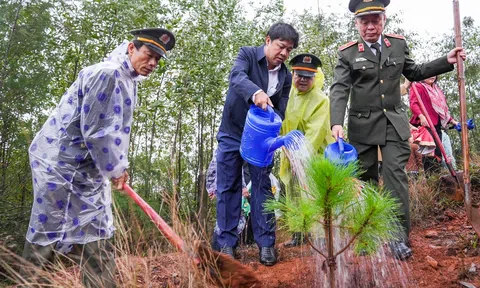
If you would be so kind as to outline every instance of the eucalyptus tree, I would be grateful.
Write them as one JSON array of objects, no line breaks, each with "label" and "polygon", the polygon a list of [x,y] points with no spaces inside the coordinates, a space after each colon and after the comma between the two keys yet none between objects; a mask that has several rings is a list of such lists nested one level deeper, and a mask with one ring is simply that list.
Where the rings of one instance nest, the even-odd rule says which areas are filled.
[{"label": "eucalyptus tree", "polygon": [[[166,84],[160,95],[161,99],[156,100],[157,106],[166,114],[163,127],[156,132],[156,138],[168,140],[159,146],[159,160],[169,156],[172,162],[168,170],[174,202],[184,204],[182,208],[190,216],[198,215],[202,224],[206,218],[209,204],[205,187],[205,171],[211,158],[225,94],[228,87],[228,75],[235,56],[241,46],[254,44],[252,38],[262,41],[264,27],[255,22],[246,20],[244,13],[237,0],[227,1],[171,1],[170,6],[174,11],[182,11],[182,16],[176,24],[177,45],[165,79]],[[165,180],[163,177],[155,182]],[[176,209],[180,208],[178,203]]]},{"label": "eucalyptus tree", "polygon": [[0,205],[7,208],[0,211],[0,233],[5,232],[20,238],[19,229],[28,217],[24,207],[29,203],[29,196],[31,189],[31,181],[27,150],[33,135],[32,128],[36,123],[36,116],[42,112],[42,108],[48,103],[48,81],[45,81],[45,76],[51,72],[48,61],[51,55],[50,47],[45,44],[54,36],[49,29],[51,25],[49,10],[52,6],[52,1],[0,1],[0,34],[4,36],[0,42]]}]

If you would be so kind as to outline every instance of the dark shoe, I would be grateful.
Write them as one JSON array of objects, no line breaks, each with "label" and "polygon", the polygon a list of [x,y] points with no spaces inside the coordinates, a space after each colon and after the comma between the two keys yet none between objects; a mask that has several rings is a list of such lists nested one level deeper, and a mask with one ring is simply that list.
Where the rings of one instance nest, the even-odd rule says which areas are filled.
[{"label": "dark shoe", "polygon": [[407,246],[405,242],[395,241],[389,243],[390,248],[394,257],[400,260],[404,261],[411,257],[412,255],[412,250]]},{"label": "dark shoe", "polygon": [[301,246],[299,245],[305,244],[306,240],[304,237],[302,237],[301,233],[296,233],[298,232],[294,233],[293,233],[291,241],[285,243],[284,246],[285,247],[289,248],[292,247]]},{"label": "dark shoe", "polygon": [[227,255],[234,259],[235,257],[235,248],[233,248],[235,247],[225,246],[220,249],[220,253],[226,254]]},{"label": "dark shoe", "polygon": [[273,266],[277,261],[274,247],[261,247],[260,250],[259,255],[260,253],[260,261],[263,265],[268,266]]}]

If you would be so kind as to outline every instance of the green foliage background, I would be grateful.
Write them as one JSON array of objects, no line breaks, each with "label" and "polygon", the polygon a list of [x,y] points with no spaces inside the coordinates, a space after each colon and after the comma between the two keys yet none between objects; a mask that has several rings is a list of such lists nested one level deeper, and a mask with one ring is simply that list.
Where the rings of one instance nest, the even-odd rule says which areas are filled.
[{"label": "green foliage background", "polygon": [[[325,89],[332,83],[337,47],[357,38],[350,14],[331,14],[320,11],[306,11],[300,15],[284,15],[283,0],[273,0],[263,7],[252,3],[242,4],[254,7],[254,16],[248,14],[238,0],[139,0],[135,1],[93,0],[0,0],[0,122],[0,238],[11,234],[15,240],[13,250],[21,251],[28,222],[32,200],[31,178],[27,150],[31,141],[64,92],[74,80],[81,68],[101,61],[118,43],[129,38],[128,30],[144,27],[166,27],[175,33],[177,41],[176,47],[155,73],[139,87],[139,105],[136,111],[130,150],[130,172],[133,187],[168,220],[174,211],[184,220],[194,221],[211,228],[213,221],[214,203],[208,199],[205,189],[205,172],[216,144],[215,135],[218,127],[228,83],[228,73],[240,46],[262,44],[267,28],[280,19],[293,24],[301,33],[301,45],[292,53],[312,52],[321,57],[326,78]],[[464,45],[469,54],[466,69],[469,117],[475,117],[480,104],[477,94],[480,72],[478,52],[480,27],[470,18],[463,21]],[[414,51],[429,51],[431,58],[443,55],[453,46],[453,32],[438,39],[421,39],[412,31],[403,31],[399,15],[389,15],[387,31],[406,35]],[[458,102],[455,73],[447,73],[441,81],[454,116],[458,118]],[[115,195],[120,199],[118,207],[128,220],[139,211],[121,196]],[[159,233],[150,225],[139,225],[139,233],[150,239],[161,239]],[[472,151],[478,151],[480,144],[475,129],[471,134]],[[459,136],[451,132],[455,148],[459,147]],[[165,196],[175,200],[172,208]]]}]

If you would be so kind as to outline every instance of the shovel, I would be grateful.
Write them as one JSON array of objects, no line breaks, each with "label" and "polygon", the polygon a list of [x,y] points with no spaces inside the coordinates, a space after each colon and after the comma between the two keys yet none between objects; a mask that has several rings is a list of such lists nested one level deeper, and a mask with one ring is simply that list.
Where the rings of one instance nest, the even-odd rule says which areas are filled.
[{"label": "shovel", "polygon": [[[467,114],[466,100],[465,83],[465,69],[463,60],[457,52],[456,59],[457,57],[457,74],[460,103],[460,113],[462,125],[462,136],[461,138],[462,142],[463,166],[463,171],[465,202],[464,200],[467,217],[478,236],[480,234],[480,216],[478,207],[473,207],[472,202],[472,198],[469,167],[469,154],[468,133],[465,121]],[[461,23],[459,3],[459,0],[453,0],[454,23],[455,39],[455,47],[462,47]]]},{"label": "shovel", "polygon": [[239,262],[226,255],[217,252],[202,244],[196,244],[194,248],[189,248],[186,244],[160,216],[152,209],[150,205],[141,198],[128,184],[124,183],[123,188],[127,195],[137,203],[140,207],[150,218],[166,238],[173,245],[181,252],[186,252],[189,257],[191,257],[196,267],[207,271],[206,275],[208,281],[220,287],[233,287],[246,288],[254,287],[256,288],[261,287],[261,283],[251,268],[243,265]]}]

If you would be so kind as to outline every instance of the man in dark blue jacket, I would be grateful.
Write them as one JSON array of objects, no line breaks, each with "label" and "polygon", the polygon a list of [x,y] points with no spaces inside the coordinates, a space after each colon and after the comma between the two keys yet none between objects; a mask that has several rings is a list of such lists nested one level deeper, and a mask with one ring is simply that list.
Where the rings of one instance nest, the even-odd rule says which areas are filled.
[{"label": "man in dark blue jacket", "polygon": [[[276,113],[283,119],[293,78],[284,63],[292,50],[298,46],[299,35],[291,25],[283,23],[277,23],[271,26],[266,36],[264,45],[257,47],[241,47],[230,74],[230,82],[223,113],[222,120],[217,137],[218,142],[217,165],[217,221],[220,232],[217,238],[222,252],[233,257],[234,253],[234,248],[238,240],[238,235],[236,231],[241,211],[242,166],[243,160],[240,155],[239,151],[243,129],[249,107],[252,103],[266,110],[268,105],[272,106]],[[260,263],[269,266],[276,264],[276,257],[274,248],[275,240],[275,218],[273,213],[264,213],[263,204],[267,198],[273,197],[269,177],[273,164],[265,169],[248,164],[252,182],[251,207],[252,226],[255,240],[260,250]]]}]

